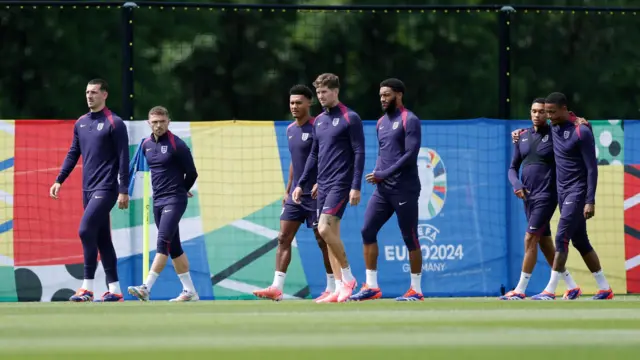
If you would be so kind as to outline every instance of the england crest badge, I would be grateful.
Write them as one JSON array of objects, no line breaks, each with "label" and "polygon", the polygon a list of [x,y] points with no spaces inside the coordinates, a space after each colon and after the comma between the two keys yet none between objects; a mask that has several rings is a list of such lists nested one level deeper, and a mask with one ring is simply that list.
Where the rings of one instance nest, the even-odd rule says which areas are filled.
[{"label": "england crest badge", "polygon": [[564,135],[563,133],[564,139],[568,139],[570,135],[570,132],[568,131],[564,131]]},{"label": "england crest badge", "polygon": [[302,133],[302,138],[301,136],[302,141],[306,141],[309,137],[309,133]]},{"label": "england crest badge", "polygon": [[104,125],[104,123],[99,123],[97,126],[97,130],[100,131],[103,129]]},{"label": "england crest badge", "polygon": [[338,125],[340,120],[339,118],[334,118],[332,122],[332,123],[334,127]]},{"label": "england crest badge", "polygon": [[397,121],[393,123],[392,129],[395,130],[398,128],[399,124],[399,122]]},{"label": "england crest badge", "polygon": [[161,146],[161,153],[163,154],[167,153],[168,147],[169,146]]}]

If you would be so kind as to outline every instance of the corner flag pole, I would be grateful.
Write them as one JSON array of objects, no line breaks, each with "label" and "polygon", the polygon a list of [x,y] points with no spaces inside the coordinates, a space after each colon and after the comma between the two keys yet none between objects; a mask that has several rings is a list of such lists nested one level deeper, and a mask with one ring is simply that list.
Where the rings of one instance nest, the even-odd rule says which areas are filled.
[{"label": "corner flag pole", "polygon": [[[149,269],[149,239],[150,207],[151,188],[150,173],[147,167],[147,170],[143,172],[143,220],[142,224],[143,228],[143,239],[142,262],[142,277],[143,275],[142,283],[145,282],[148,275]],[[145,163],[146,165],[146,158]]]},{"label": "corner flag pole", "polygon": [[143,176],[143,191],[142,226],[143,230],[142,263],[142,282],[146,281],[149,270],[149,238],[150,208],[151,188],[150,173],[147,161],[142,151],[142,145],[146,139],[143,138],[140,143],[133,158],[130,163],[129,168],[130,177],[129,190],[129,197],[133,195],[135,187],[135,181],[137,172],[142,172]]}]

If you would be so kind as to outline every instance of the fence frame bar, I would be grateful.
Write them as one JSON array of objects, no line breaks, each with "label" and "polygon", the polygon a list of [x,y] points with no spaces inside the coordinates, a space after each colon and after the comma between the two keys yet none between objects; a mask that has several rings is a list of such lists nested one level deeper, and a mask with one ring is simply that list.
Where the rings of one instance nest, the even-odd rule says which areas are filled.
[{"label": "fence frame bar", "polygon": [[498,84],[499,88],[498,113],[500,119],[511,119],[511,83],[510,79],[511,73],[511,48],[510,23],[511,19],[510,14],[516,10],[509,6],[504,6],[500,11],[497,19],[498,23],[498,65]]},{"label": "fence frame bar", "polygon": [[133,10],[138,6],[132,2],[127,2],[122,7],[122,22],[123,26],[122,47],[122,64],[121,68],[122,76],[122,118],[128,120],[134,120],[134,70],[133,64],[134,52],[134,37]]},{"label": "fence frame bar", "polygon": [[135,83],[133,63],[134,55],[134,9],[142,7],[172,10],[181,9],[214,9],[236,11],[266,10],[271,11],[320,11],[347,12],[351,11],[366,12],[406,12],[445,11],[453,13],[470,12],[498,12],[497,20],[499,68],[498,78],[499,94],[497,114],[502,120],[511,118],[511,22],[511,14],[518,11],[542,13],[568,12],[573,14],[590,12],[595,14],[608,13],[633,13],[640,12],[640,7],[601,7],[530,5],[480,5],[470,6],[448,5],[309,5],[287,4],[244,4],[153,1],[124,2],[120,1],[36,1],[0,0],[0,7],[36,8],[42,6],[78,9],[82,7],[115,7],[122,8],[122,84],[123,88],[122,103],[122,118],[131,120],[135,119],[134,108],[134,87]]},{"label": "fence frame bar", "polygon": [[[524,5],[476,5],[471,6],[459,5],[326,5],[270,4],[240,4],[218,3],[181,2],[169,1],[137,1],[138,6],[174,8],[203,8],[230,9],[301,10],[346,11],[350,10],[363,11],[383,10],[392,11],[415,11],[425,10],[474,11],[479,10],[498,11],[505,6],[509,6],[517,11],[567,11],[584,12],[588,11],[601,12],[627,12],[640,11],[640,7],[581,6]],[[124,6],[124,1],[76,1],[72,2],[66,1],[0,0],[0,5],[39,6]]]}]

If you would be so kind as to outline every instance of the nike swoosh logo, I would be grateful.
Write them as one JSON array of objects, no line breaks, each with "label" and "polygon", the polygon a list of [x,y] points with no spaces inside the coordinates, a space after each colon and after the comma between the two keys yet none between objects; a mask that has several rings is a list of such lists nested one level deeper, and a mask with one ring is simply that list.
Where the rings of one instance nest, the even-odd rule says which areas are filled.
[{"label": "nike swoosh logo", "polygon": [[325,209],[329,209],[329,207],[323,207],[323,211]]},{"label": "nike swoosh logo", "polygon": [[103,198],[103,196],[96,196],[93,198],[99,199]]},{"label": "nike swoosh logo", "polygon": [[574,203],[572,202],[565,202],[564,204],[568,205]]},{"label": "nike swoosh logo", "polygon": [[403,205],[407,203],[405,202],[400,202],[399,205],[402,206]]},{"label": "nike swoosh logo", "polygon": [[529,227],[529,229],[534,230],[538,229],[535,227]]},{"label": "nike swoosh logo", "polygon": [[80,127],[82,128],[86,126],[86,124],[81,124]]},{"label": "nike swoosh logo", "polygon": [[164,213],[167,213],[171,211],[172,210],[164,210]]}]

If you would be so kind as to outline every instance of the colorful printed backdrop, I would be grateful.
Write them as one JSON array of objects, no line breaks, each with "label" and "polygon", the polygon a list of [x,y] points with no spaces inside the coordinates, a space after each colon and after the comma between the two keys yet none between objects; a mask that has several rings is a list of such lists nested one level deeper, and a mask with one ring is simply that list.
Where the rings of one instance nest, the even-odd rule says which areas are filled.
[{"label": "colorful printed backdrop", "polygon": [[[424,260],[423,291],[430,296],[498,296],[502,287],[509,289],[517,283],[523,251],[524,219],[521,202],[513,196],[506,175],[511,151],[510,130],[529,126],[527,121],[505,121],[478,119],[459,121],[423,121],[423,147],[418,160],[422,185],[419,232]],[[252,299],[251,290],[271,284],[279,223],[280,207],[290,159],[285,132],[288,121],[225,121],[215,122],[171,123],[171,130],[190,145],[200,174],[186,213],[180,225],[181,237],[192,266],[192,275],[202,299]],[[0,121],[0,301],[64,301],[82,284],[82,251],[77,231],[82,212],[80,163],[63,186],[59,201],[48,198],[48,191],[69,148],[74,121],[46,120]],[[595,219],[589,221],[589,234],[600,255],[605,271],[617,293],[640,292],[640,206],[640,135],[640,121],[623,121],[593,121],[600,167]],[[129,210],[111,211],[112,234],[119,258],[119,272],[122,287],[142,282],[142,185],[138,179]],[[318,295],[325,287],[325,276],[319,249],[310,230],[303,227],[296,237],[285,288],[287,298],[306,298]],[[403,294],[409,284],[408,257],[393,217],[380,232],[379,278],[386,297]],[[365,206],[374,188],[363,187],[363,205],[348,208],[341,229],[355,276],[364,281],[360,232]],[[170,265],[155,286],[151,299],[163,300],[175,297],[182,288]],[[568,266],[586,293],[595,291],[595,283],[574,250]],[[372,170],[377,154],[374,121],[365,121],[366,171]],[[548,279],[549,267],[541,257],[529,287],[531,293],[542,290]],[[149,130],[145,122],[128,122],[131,155]],[[99,292],[107,290],[101,265],[96,276]],[[155,225],[150,226],[150,249],[155,250]]]}]

